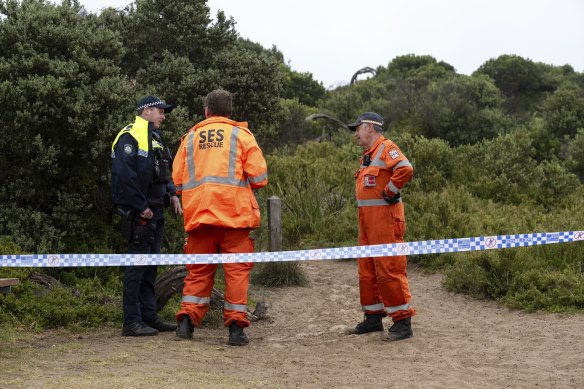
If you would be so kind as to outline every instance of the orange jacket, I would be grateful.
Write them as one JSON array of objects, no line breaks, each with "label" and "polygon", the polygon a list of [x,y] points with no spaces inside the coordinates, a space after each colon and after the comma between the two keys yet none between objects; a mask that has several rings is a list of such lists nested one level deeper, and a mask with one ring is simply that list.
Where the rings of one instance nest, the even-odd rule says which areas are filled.
[{"label": "orange jacket", "polygon": [[189,231],[202,224],[236,228],[257,228],[260,224],[260,213],[258,204],[252,190],[266,185],[268,181],[266,161],[253,135],[247,127],[247,122],[236,122],[225,117],[213,116],[197,124],[183,137],[178,151],[173,163],[173,179],[178,193],[182,193],[185,231]]},{"label": "orange jacket", "polygon": [[[359,170],[355,173],[356,183],[356,193],[357,203],[359,207],[369,206],[388,205],[383,198],[384,190],[390,198],[400,193],[400,191],[409,181],[413,175],[413,167],[395,143],[385,137],[381,136],[370,148],[364,151]],[[367,159],[371,160],[369,164],[364,161]]]}]

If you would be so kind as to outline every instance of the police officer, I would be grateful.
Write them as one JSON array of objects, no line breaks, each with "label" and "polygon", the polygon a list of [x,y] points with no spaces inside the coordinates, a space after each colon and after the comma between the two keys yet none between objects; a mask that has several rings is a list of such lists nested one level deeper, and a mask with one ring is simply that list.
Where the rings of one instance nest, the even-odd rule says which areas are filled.
[{"label": "police officer", "polygon": [[[401,192],[413,175],[413,167],[396,144],[382,135],[383,117],[373,112],[366,112],[358,116],[355,122],[348,125],[358,142],[364,149],[359,168],[355,174],[359,224],[359,245],[371,245],[403,242],[406,227]],[[410,304],[411,297],[406,270],[407,263],[406,256],[399,256],[368,258],[360,258],[358,262],[360,301],[365,315],[364,320],[348,333],[361,334],[383,330],[382,317],[388,316],[392,317],[393,325],[389,328],[386,340],[394,341],[406,339],[412,336],[411,318],[416,312]]]},{"label": "police officer", "polygon": [[[182,209],[171,179],[171,158],[169,150],[163,145],[159,130],[161,124],[165,119],[165,114],[171,112],[174,107],[154,96],[147,96],[138,101],[135,122],[125,127],[119,132],[112,145],[112,188],[113,202],[122,216],[122,233],[128,242],[128,252],[132,254],[159,254],[163,235],[164,221],[163,208],[166,200],[175,214],[182,214]],[[177,325],[165,322],[158,318],[154,285],[157,269],[155,265],[129,266],[125,269],[123,288],[123,306],[124,322],[122,332],[122,336],[154,336],[160,331],[174,331]]]}]

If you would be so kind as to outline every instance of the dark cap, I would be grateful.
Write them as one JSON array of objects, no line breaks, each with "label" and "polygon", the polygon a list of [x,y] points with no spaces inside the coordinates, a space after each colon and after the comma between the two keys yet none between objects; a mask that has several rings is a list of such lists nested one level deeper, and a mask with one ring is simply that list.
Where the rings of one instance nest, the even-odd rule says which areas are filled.
[{"label": "dark cap", "polygon": [[150,107],[155,107],[163,109],[165,113],[170,113],[174,108],[174,106],[167,104],[162,100],[157,97],[153,96],[146,96],[141,99],[137,104],[136,110],[139,111],[145,108]]},{"label": "dark cap", "polygon": [[382,126],[384,122],[383,118],[379,115],[373,112],[365,112],[358,116],[358,117],[354,123],[348,124],[348,126],[351,131],[355,131],[357,127],[363,123],[368,123],[380,126],[381,127]]}]

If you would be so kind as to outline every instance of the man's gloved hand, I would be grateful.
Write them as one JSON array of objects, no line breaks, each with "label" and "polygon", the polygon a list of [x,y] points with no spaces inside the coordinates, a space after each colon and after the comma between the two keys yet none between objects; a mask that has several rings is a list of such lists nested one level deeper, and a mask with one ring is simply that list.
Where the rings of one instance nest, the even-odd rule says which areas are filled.
[{"label": "man's gloved hand", "polygon": [[393,196],[383,191],[383,197],[386,202],[390,204],[395,204],[399,202],[401,198],[401,197],[400,193],[397,194]]}]

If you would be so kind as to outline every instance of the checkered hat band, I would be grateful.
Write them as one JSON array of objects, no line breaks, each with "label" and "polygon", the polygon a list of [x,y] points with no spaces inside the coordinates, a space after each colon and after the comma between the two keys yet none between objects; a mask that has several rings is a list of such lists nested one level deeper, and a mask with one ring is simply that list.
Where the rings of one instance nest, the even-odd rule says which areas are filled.
[{"label": "checkered hat band", "polygon": [[163,104],[166,104],[162,101],[158,100],[158,101],[150,103],[144,104],[138,107],[137,110],[138,111],[143,110],[143,109],[148,107],[155,106]]}]

